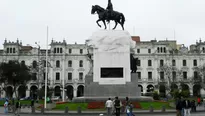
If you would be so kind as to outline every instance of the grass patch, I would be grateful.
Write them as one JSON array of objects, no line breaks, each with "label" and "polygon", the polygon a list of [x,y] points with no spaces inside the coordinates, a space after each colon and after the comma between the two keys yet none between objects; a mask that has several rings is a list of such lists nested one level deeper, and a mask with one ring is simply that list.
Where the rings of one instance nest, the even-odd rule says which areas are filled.
[{"label": "grass patch", "polygon": [[157,102],[153,101],[155,102],[140,102],[140,104],[143,110],[148,110],[150,107],[151,105],[155,110],[159,110],[162,109],[162,106],[165,106],[167,110],[168,109],[173,109],[169,106],[169,102]]},{"label": "grass patch", "polygon": [[66,105],[69,109],[70,110],[77,110],[79,106],[80,108],[81,106],[81,110],[87,110],[88,103],[68,103],[64,104],[57,104],[55,109],[53,110],[65,110]]}]

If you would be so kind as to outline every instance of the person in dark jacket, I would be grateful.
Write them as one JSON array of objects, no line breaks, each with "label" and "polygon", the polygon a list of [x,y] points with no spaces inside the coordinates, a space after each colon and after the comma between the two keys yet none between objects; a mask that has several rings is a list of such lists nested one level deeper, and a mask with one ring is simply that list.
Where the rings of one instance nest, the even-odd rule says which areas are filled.
[{"label": "person in dark jacket", "polygon": [[188,100],[184,100],[183,104],[184,106],[184,116],[190,116],[190,107],[191,109],[190,101]]},{"label": "person in dark jacket", "polygon": [[196,104],[194,99],[191,103],[191,110],[192,112],[196,112]]},{"label": "person in dark jacket", "polygon": [[180,98],[179,98],[176,104],[176,106],[177,116],[181,116],[182,108],[182,102]]}]

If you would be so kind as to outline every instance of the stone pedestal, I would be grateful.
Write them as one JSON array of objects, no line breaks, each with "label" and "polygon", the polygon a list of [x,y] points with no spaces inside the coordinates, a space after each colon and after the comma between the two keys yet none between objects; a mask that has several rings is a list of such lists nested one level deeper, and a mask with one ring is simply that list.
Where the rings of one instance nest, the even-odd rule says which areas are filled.
[{"label": "stone pedestal", "polygon": [[90,47],[89,52],[90,50],[92,55],[93,53],[92,61],[93,59],[93,72],[88,72],[90,73],[86,75],[85,79],[85,83],[84,98],[78,98],[73,100],[76,101],[88,101],[86,102],[95,101],[105,100],[109,97],[114,98],[116,95],[117,97],[125,99],[125,97],[128,97],[135,101],[139,101],[141,98],[141,91],[139,87],[138,86],[137,74],[135,73],[131,73],[130,64],[130,58],[131,50],[135,48],[135,42],[131,39],[131,35],[126,31],[101,30],[94,33],[93,34],[89,39],[86,44]]}]

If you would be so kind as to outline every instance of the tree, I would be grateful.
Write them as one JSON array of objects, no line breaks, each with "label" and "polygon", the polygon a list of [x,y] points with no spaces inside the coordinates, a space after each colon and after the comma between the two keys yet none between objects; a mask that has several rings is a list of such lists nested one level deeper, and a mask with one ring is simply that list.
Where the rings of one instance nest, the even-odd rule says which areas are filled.
[{"label": "tree", "polygon": [[2,62],[0,65],[0,82],[3,86],[3,90],[6,92],[7,92],[7,85],[9,85],[13,86],[12,92],[10,97],[14,96],[13,95],[14,92],[17,99],[18,98],[19,98],[19,95],[18,97],[16,92],[17,87],[21,86],[26,87],[27,83],[31,80],[31,75],[30,68],[23,63],[19,63],[18,61],[10,61],[8,62]]},{"label": "tree", "polygon": [[[169,93],[175,89],[176,88],[172,88],[174,87],[173,84],[174,84],[176,80],[174,78],[170,78],[173,77],[173,73],[175,70],[176,74],[176,75],[180,73],[180,69],[179,71],[177,68],[170,65],[164,64],[165,65],[158,67],[160,68],[157,68],[158,73],[160,74],[160,72],[163,72],[164,73],[164,77],[166,77],[163,79],[167,80],[167,83],[164,85],[166,90],[168,91],[168,94],[171,94]],[[160,82],[159,85],[162,85]]]}]

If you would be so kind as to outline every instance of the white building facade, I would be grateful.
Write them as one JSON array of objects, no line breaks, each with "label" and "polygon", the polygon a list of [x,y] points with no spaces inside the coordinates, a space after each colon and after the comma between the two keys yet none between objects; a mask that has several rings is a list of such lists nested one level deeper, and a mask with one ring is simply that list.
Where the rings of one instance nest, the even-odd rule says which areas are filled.
[{"label": "white building facade", "polygon": [[[167,94],[167,85],[171,85],[175,88],[181,89],[185,89],[189,90],[191,95],[203,94],[204,93],[201,88],[202,84],[201,83],[193,82],[193,77],[197,77],[198,74],[196,73],[195,68],[201,66],[205,63],[205,42],[199,42],[195,44],[190,46],[190,49],[186,48],[187,47],[177,45],[176,41],[159,41],[154,40],[150,41],[142,41],[136,42],[135,53],[135,57],[138,58],[137,64],[137,68],[138,79],[139,85],[135,85],[141,87],[141,91],[142,95],[146,95],[154,91],[158,91],[161,93]],[[85,44],[67,44],[65,40],[61,42],[56,42],[52,39],[48,53],[48,89],[53,91],[51,96],[63,96],[65,92],[65,97],[72,99],[74,97],[80,97],[84,95],[84,89],[85,75],[88,73],[90,65],[88,58],[87,48]],[[21,94],[21,97],[33,97],[37,95],[37,90],[45,87],[45,79],[46,49],[41,49],[40,46],[36,47],[28,46],[23,46],[22,43],[17,40],[16,42],[8,42],[6,39],[3,45],[4,47],[0,52],[0,62],[7,62],[10,60],[17,60],[26,64],[27,65],[32,67],[32,80],[27,85],[25,93]],[[167,74],[159,68],[165,65],[172,68],[171,74]],[[5,91],[1,91],[0,97],[10,96],[9,95],[8,91],[14,88],[10,85],[6,85],[8,89],[7,94]],[[180,88],[180,84],[182,82],[184,83],[185,87]],[[180,69],[180,75],[178,73]]]}]

